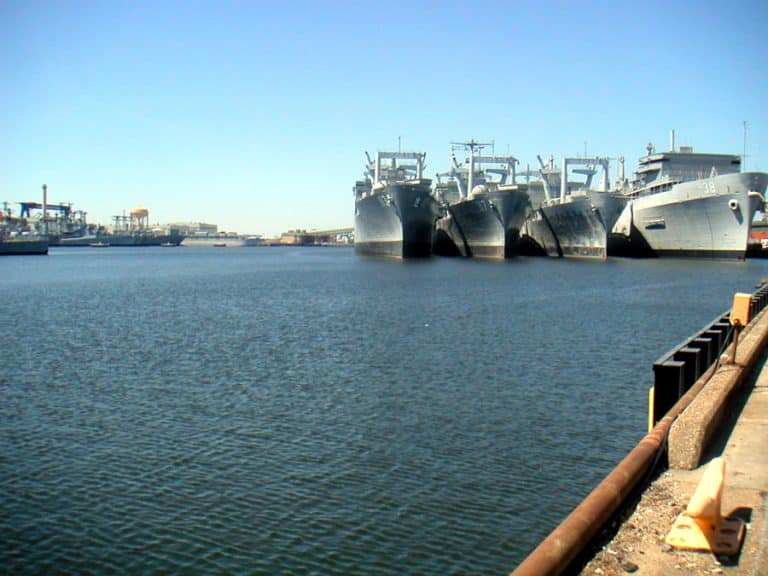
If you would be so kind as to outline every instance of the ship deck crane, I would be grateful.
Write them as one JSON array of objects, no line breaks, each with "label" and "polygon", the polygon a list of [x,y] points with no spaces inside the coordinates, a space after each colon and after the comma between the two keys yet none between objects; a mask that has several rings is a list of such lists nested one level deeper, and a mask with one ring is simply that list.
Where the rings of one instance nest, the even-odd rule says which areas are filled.
[{"label": "ship deck crane", "polygon": [[22,218],[31,216],[31,211],[37,209],[42,210],[44,209],[61,212],[65,217],[69,217],[72,211],[72,204],[48,204],[44,206],[44,203],[34,202],[20,202],[21,210],[20,217]]}]

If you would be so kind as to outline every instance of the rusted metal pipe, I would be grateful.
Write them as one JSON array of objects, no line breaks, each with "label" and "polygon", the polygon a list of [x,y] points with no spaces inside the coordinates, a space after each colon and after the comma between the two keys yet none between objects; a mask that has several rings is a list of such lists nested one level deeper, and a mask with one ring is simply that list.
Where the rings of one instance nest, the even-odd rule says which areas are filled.
[{"label": "rusted metal pipe", "polygon": [[[625,501],[628,496],[654,464],[659,451],[663,449],[670,429],[674,421],[691,403],[718,368],[717,361],[695,383],[626,457],[544,541],[512,572],[510,576],[556,576],[562,574],[586,548]],[[768,329],[758,337],[754,352],[744,359],[742,366],[734,366],[740,373],[740,377],[753,371],[761,351],[768,347]],[[764,309],[754,320],[765,317]]]},{"label": "rusted metal pipe", "polygon": [[646,471],[650,468],[672,422],[672,418],[666,416],[656,426],[553,532],[512,572],[512,576],[553,576],[561,574],[589,543],[623,502],[629,493]]},{"label": "rusted metal pipe", "polygon": [[663,447],[671,425],[676,418],[692,401],[717,367],[714,364],[680,399],[643,439],[585,499],[511,574],[511,576],[557,576],[566,570],[575,559],[589,544],[623,503],[656,461],[657,454]]}]

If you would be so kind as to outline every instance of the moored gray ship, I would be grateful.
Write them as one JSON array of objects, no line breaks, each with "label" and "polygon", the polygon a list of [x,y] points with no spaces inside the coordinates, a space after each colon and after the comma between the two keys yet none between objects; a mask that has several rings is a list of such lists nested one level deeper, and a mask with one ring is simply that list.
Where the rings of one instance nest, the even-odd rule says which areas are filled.
[{"label": "moored gray ship", "polygon": [[[611,231],[627,200],[619,188],[611,189],[609,185],[609,162],[608,158],[563,158],[559,175],[552,165],[545,167],[542,162],[542,180],[547,198],[526,222],[526,232],[532,241],[543,252],[556,257],[607,258]],[[592,187],[592,180],[599,167],[602,171],[600,183],[597,189]],[[571,181],[571,174],[585,176],[585,181]],[[618,180],[623,181],[621,173]]]},{"label": "moored gray ship", "polygon": [[0,255],[44,255],[48,253],[48,241],[44,236],[25,234],[19,234],[0,229]]},{"label": "moored gray ship", "polygon": [[[446,255],[456,254],[469,257],[500,259],[511,257],[517,253],[520,235],[529,204],[526,185],[516,183],[515,166],[518,161],[512,156],[485,156],[478,154],[486,145],[473,141],[453,144],[470,151],[470,155],[462,166],[452,154],[452,168],[450,172],[438,175],[437,193],[442,199],[445,209],[445,215],[438,220],[434,252]],[[448,181],[442,182],[441,177],[449,177]]]},{"label": "moored gray ship", "polygon": [[674,256],[737,259],[745,259],[752,221],[757,210],[762,208],[768,177],[765,172],[741,172],[741,158],[737,155],[697,153],[690,146],[674,147],[674,130],[671,134],[670,152],[657,153],[650,143],[647,147],[647,155],[639,159],[639,166],[628,192],[628,202],[614,228],[614,234],[625,239],[628,254],[636,256]]},{"label": "moored gray ship", "polygon": [[0,255],[47,255],[49,245],[47,236],[36,234],[26,219],[17,217],[12,214],[9,202],[4,202],[3,207],[0,211]]},{"label": "moored gray ship", "polygon": [[[355,252],[362,255],[385,256],[399,258],[426,257],[431,255],[434,235],[434,225],[439,213],[439,207],[431,189],[431,180],[423,177],[426,154],[418,152],[377,152],[373,160],[366,154],[367,159],[365,179],[356,182],[354,189],[355,199]],[[413,161],[413,164],[402,164],[401,161]]]},{"label": "moored gray ship", "polygon": [[184,237],[174,230],[136,230],[120,232],[97,231],[93,232],[86,230],[79,233],[57,236],[50,245],[55,246],[82,247],[104,246],[121,247],[177,246],[183,241]]}]

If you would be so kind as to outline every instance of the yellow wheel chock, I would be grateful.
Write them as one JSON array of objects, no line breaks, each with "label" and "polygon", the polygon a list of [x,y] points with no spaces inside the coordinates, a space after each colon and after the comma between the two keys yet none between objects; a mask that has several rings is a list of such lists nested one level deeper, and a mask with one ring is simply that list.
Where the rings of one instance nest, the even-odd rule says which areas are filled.
[{"label": "yellow wheel chock", "polygon": [[705,471],[684,513],[678,516],[673,527],[666,538],[666,543],[675,548],[682,549],[708,551],[720,555],[735,555],[739,551],[745,530],[744,521],[737,518],[722,518],[721,513],[721,501],[725,475],[725,462],[721,456],[712,460]]}]

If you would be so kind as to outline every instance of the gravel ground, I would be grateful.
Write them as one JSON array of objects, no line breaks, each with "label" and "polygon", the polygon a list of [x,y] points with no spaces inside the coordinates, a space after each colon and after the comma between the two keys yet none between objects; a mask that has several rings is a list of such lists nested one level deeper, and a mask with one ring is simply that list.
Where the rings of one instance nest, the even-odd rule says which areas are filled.
[{"label": "gravel ground", "polygon": [[694,474],[684,482],[673,479],[673,474],[668,471],[664,473],[646,490],[634,511],[623,523],[619,531],[610,542],[604,545],[581,571],[581,575],[620,576],[631,574],[644,576],[668,574],[671,568],[675,574],[713,575],[727,573],[733,561],[727,557],[717,557],[711,553],[674,550],[663,541],[678,515],[686,509],[689,496],[698,479],[698,475]]}]

